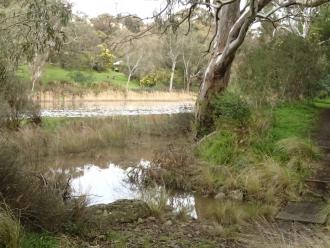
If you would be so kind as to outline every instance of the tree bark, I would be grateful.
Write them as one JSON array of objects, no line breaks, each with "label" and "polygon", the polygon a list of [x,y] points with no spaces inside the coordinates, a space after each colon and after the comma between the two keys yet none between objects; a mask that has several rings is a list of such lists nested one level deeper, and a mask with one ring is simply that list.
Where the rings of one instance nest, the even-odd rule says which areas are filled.
[{"label": "tree bark", "polygon": [[[201,136],[213,129],[214,123],[212,116],[212,109],[211,102],[214,96],[224,91],[228,84],[230,77],[230,72],[232,63],[235,57],[235,53],[223,54],[225,48],[228,42],[230,32],[240,15],[240,1],[234,1],[236,2],[223,6],[218,15],[218,23],[213,51],[209,62],[207,66],[201,86],[199,96],[196,105],[196,118],[198,126],[198,131],[197,136]],[[220,56],[226,56],[220,60]]]}]

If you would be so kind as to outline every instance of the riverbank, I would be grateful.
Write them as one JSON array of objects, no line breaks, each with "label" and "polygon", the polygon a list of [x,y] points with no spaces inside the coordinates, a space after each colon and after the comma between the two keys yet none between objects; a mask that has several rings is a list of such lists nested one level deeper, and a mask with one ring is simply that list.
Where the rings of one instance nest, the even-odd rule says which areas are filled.
[{"label": "riverbank", "polygon": [[[13,163],[16,167],[16,156],[25,164],[19,164],[17,168],[27,168],[35,174],[26,183],[35,186],[48,194],[41,207],[38,198],[42,194],[38,191],[32,191],[35,199],[25,198],[31,195],[29,190],[19,201],[38,201],[38,216],[47,218],[41,223],[47,228],[53,228],[55,221],[52,226],[48,226],[50,220],[56,216],[58,229],[46,238],[29,230],[27,236],[29,247],[38,243],[40,247],[124,247],[213,247],[259,247],[256,243],[242,245],[241,234],[245,234],[245,228],[252,230],[260,224],[254,223],[262,218],[267,220],[268,225],[272,226],[275,214],[288,200],[301,198],[308,190],[305,181],[312,173],[322,154],[310,138],[319,113],[325,107],[330,106],[327,101],[279,105],[272,109],[253,110],[248,118],[237,121],[228,115],[219,119],[218,129],[197,144],[187,143],[178,144],[178,135],[186,132],[189,138],[192,115],[183,116],[143,117],[117,117],[113,119],[45,119],[42,128],[25,127],[17,133],[16,140],[10,139],[17,147],[11,147],[12,154],[3,153],[0,157],[5,164]],[[179,190],[187,193],[198,192],[201,197],[194,202],[197,209],[203,208],[208,215],[202,218],[203,212],[197,211],[197,221],[185,208],[169,210],[167,203],[171,198],[159,194],[154,198],[145,199],[152,212],[151,216],[145,216],[126,222],[116,222],[102,232],[92,231],[84,226],[87,202],[78,203],[74,201],[63,205],[63,193],[69,180],[89,175],[94,170],[82,167],[66,170],[58,170],[61,166],[56,167],[57,161],[51,158],[63,156],[63,166],[69,166],[72,154],[83,154],[88,156],[78,164],[92,164],[90,157],[99,157],[97,148],[130,147],[119,161],[143,147],[146,136],[155,136],[145,148],[150,152],[149,156],[150,166],[142,167],[143,176],[151,186],[165,186],[166,191]],[[108,161],[116,160],[110,153],[104,150],[101,160],[105,162],[104,169],[96,168],[97,172],[104,173],[108,168]],[[56,175],[42,174],[43,170],[47,169],[47,163],[58,176],[64,177],[63,185],[50,180]],[[55,212],[51,215],[45,210],[49,204],[58,204]],[[61,194],[54,202],[46,199],[56,192]],[[176,142],[166,145],[161,137],[165,137]],[[43,169],[38,171],[36,165],[41,161],[45,161]],[[252,232],[250,240],[259,242],[257,234]],[[315,241],[315,237],[305,236],[303,240]],[[281,230],[273,231],[275,237],[282,235]],[[12,164],[7,175],[14,176]],[[102,181],[101,176],[96,176],[93,180]],[[316,227],[318,233],[324,233],[323,229]],[[73,167],[77,166],[78,161],[72,161]],[[97,197],[100,191],[91,191]],[[55,192],[52,191],[52,185],[56,185]],[[286,247],[284,242],[277,247]],[[267,240],[269,234],[265,232],[264,235]],[[55,233],[66,233],[61,236]],[[157,148],[160,152],[152,152]],[[102,216],[107,213],[101,211]],[[296,247],[301,247],[299,242]],[[62,212],[64,205],[66,210]]]}]

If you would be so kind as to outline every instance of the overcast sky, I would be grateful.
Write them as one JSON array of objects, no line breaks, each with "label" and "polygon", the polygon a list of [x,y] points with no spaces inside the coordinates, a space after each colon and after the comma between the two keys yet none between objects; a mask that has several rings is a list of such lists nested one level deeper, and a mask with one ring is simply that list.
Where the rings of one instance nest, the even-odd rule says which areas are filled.
[{"label": "overcast sky", "polygon": [[142,18],[153,16],[152,15],[154,11],[159,11],[164,2],[163,0],[69,0],[73,5],[73,10],[75,13],[79,11],[84,13],[91,17],[94,17],[100,14],[109,13],[115,15],[119,13],[125,13],[136,14]]}]

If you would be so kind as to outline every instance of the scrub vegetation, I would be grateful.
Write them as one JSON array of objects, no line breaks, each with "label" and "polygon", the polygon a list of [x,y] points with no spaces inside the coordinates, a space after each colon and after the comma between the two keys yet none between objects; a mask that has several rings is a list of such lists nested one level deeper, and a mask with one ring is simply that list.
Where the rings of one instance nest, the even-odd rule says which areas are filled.
[{"label": "scrub vegetation", "polygon": [[[318,138],[315,134],[321,111],[330,108],[330,10],[324,1],[293,1],[280,13],[272,12],[268,17],[262,10],[277,2],[256,0],[255,4],[250,4],[240,13],[240,0],[234,0],[223,5],[218,1],[185,1],[189,9],[173,7],[174,1],[168,1],[167,9],[154,20],[146,23],[133,16],[113,16],[106,14],[92,18],[72,14],[71,6],[65,1],[36,0],[32,1],[18,0],[0,2],[0,247],[9,248],[50,247],[230,247],[329,247],[329,227],[296,225],[300,228],[298,233],[275,220],[276,213],[290,201],[325,201],[329,195],[315,193],[309,182],[321,170],[327,155],[318,145]],[[192,114],[153,116],[120,116],[101,118],[45,118],[40,115],[40,106],[34,101],[50,92],[66,101],[66,92],[73,97],[97,93],[117,92],[127,100],[138,91],[151,91],[160,103],[162,99],[160,91],[166,91],[167,100],[188,100],[199,87],[195,119]],[[100,150],[132,152],[141,148],[155,151],[151,162],[125,165],[129,185],[142,192],[140,199],[122,199],[113,203],[90,205],[89,195],[77,195],[73,188],[72,178],[85,171],[54,167],[59,157],[69,164],[69,159],[75,156],[97,157]],[[187,209],[182,201],[192,200],[196,209]],[[255,19],[262,23],[254,30],[247,32]],[[203,57],[209,41],[211,50]],[[178,200],[172,195],[189,197]],[[327,143],[330,136],[328,132],[324,138]],[[196,205],[203,205],[204,213]],[[188,92],[180,94],[177,90]]]}]

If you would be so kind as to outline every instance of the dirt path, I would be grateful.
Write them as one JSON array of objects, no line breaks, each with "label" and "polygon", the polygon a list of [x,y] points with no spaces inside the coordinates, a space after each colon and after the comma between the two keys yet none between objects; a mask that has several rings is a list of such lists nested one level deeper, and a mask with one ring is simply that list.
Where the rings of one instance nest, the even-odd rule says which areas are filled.
[{"label": "dirt path", "polygon": [[321,112],[314,136],[314,138],[324,153],[324,158],[319,167],[316,171],[314,176],[311,178],[310,182],[314,184],[314,189],[322,195],[326,199],[330,199],[330,109],[326,109]]},{"label": "dirt path", "polygon": [[327,217],[329,213],[328,207],[330,196],[330,109],[326,109],[321,111],[315,130],[312,137],[323,152],[322,156],[322,160],[313,167],[313,175],[305,181],[308,186],[308,192],[304,195],[300,201],[289,202],[281,209],[276,217],[278,220],[291,221],[296,221],[306,223],[323,224],[327,221]]}]

